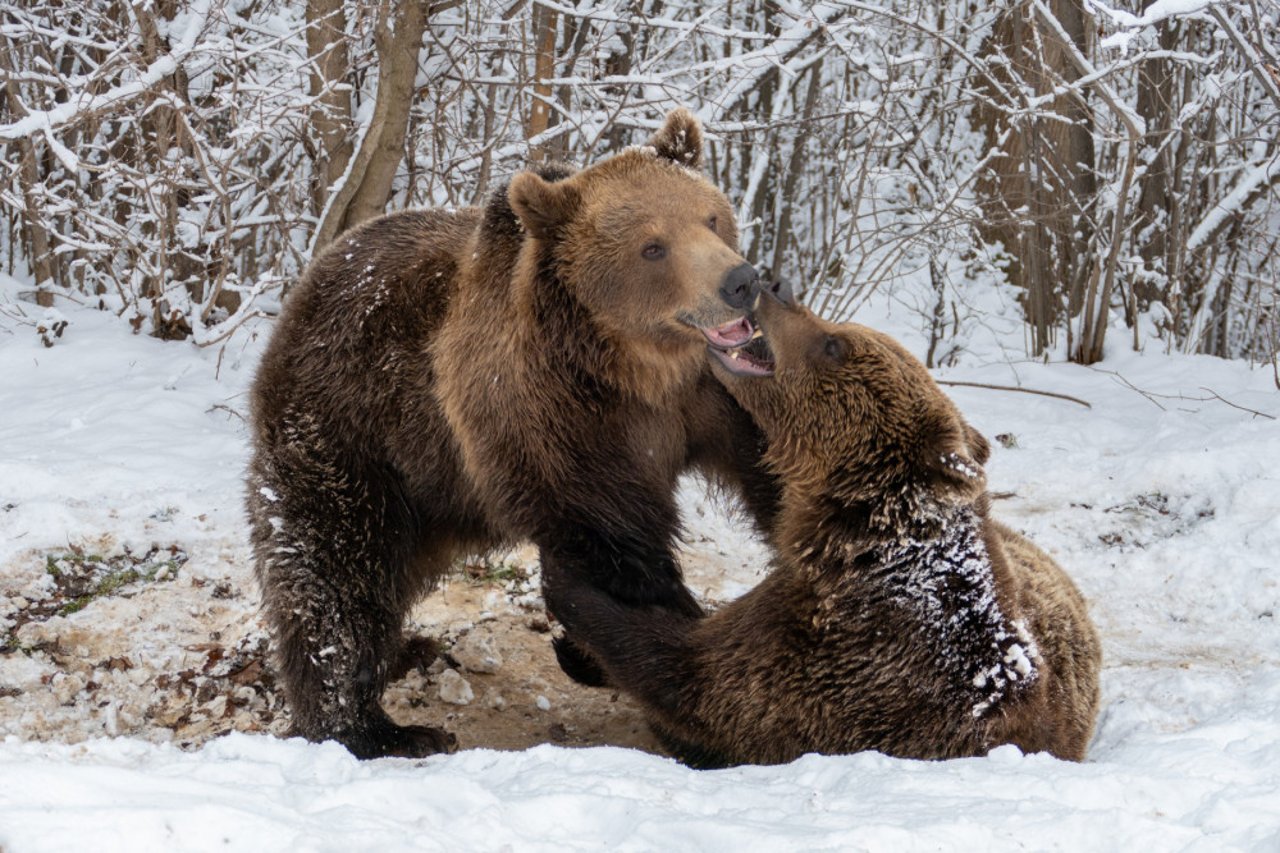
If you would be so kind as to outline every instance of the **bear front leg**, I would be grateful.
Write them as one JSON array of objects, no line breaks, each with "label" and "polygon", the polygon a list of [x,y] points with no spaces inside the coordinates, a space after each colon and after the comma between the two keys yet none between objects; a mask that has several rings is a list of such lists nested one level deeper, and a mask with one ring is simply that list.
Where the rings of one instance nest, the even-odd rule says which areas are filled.
[{"label": "bear front leg", "polygon": [[579,684],[589,687],[605,687],[610,685],[608,676],[598,662],[569,638],[568,634],[553,637],[552,645],[559,667],[571,679]]},{"label": "bear front leg", "polygon": [[700,617],[705,613],[685,584],[671,544],[673,533],[655,530],[651,539],[639,534],[618,534],[575,525],[566,527],[551,534],[536,537],[545,579],[552,575],[570,582],[583,583],[600,590],[622,603],[634,606],[652,605],[691,617]]},{"label": "bear front leg", "polygon": [[700,618],[659,607],[626,605],[593,586],[577,583],[554,570],[548,577],[544,567],[544,596],[548,607],[574,639],[577,647],[585,650],[608,679],[610,685],[623,689],[660,714],[679,718],[678,710],[685,689],[692,683],[696,657],[690,630]]},{"label": "bear front leg", "polygon": [[[702,609],[684,584],[678,565],[670,548],[630,539],[610,538],[593,531],[575,529],[539,543],[545,591],[556,585],[562,589],[582,585],[596,589],[623,603],[637,606],[654,605],[683,616],[697,618],[703,614]],[[567,634],[554,638],[553,646],[560,668],[571,678],[584,686],[601,687],[611,683],[604,670],[573,636],[573,629],[566,625]],[[546,605],[554,617],[561,618],[549,594]]]},{"label": "bear front leg", "polygon": [[396,725],[384,711],[379,701],[401,648],[403,617],[424,579],[413,574],[409,556],[417,534],[404,502],[385,492],[375,478],[332,475],[333,468],[299,464],[293,453],[278,452],[270,465],[259,462],[249,480],[249,513],[263,607],[274,637],[276,670],[292,715],[293,733],[313,741],[336,740],[361,759],[385,756],[421,757],[453,749],[454,737],[439,728]]}]

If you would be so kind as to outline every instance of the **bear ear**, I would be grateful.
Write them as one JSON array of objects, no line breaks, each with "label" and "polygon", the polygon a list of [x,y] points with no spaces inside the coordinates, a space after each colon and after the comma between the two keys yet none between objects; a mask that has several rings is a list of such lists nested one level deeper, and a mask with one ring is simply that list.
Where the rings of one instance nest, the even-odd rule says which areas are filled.
[{"label": "bear ear", "polygon": [[990,445],[987,439],[973,427],[966,423],[965,430],[969,453],[973,460],[980,465],[985,465],[990,456]]},{"label": "bear ear", "polygon": [[537,238],[546,239],[554,237],[572,217],[579,205],[580,197],[576,187],[564,181],[550,182],[531,172],[521,172],[513,177],[507,191],[509,203],[525,228]]},{"label": "bear ear", "polygon": [[703,137],[701,123],[690,111],[682,107],[671,111],[667,116],[664,126],[651,138],[648,145],[655,149],[659,157],[670,160],[682,166],[696,169],[702,167]]},{"label": "bear ear", "polygon": [[941,492],[957,502],[966,502],[978,499],[986,491],[986,480],[983,465],[989,453],[989,446],[984,438],[966,423],[962,423],[959,428],[940,431],[940,440],[930,442],[932,448],[926,452],[933,458],[926,459],[926,465],[932,469]]},{"label": "bear ear", "polygon": [[981,464],[963,450],[947,450],[938,454],[932,466],[937,475],[937,480],[947,494],[959,503],[975,500],[985,492],[986,488],[985,472]]}]

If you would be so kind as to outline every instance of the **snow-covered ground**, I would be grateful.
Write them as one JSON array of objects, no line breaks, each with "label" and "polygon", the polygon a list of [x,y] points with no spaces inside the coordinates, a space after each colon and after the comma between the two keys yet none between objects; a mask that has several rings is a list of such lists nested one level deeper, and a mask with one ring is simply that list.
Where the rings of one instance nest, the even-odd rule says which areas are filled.
[{"label": "snow-covered ground", "polygon": [[[48,348],[39,340],[43,311],[16,301],[17,284],[0,277],[0,732],[0,848],[9,853],[43,850],[650,849],[657,850],[914,849],[1278,850],[1280,837],[1280,420],[1273,369],[1203,357],[1131,353],[1117,330],[1108,359],[1094,368],[1024,360],[1018,326],[995,319],[969,329],[959,363],[936,374],[943,380],[1023,385],[1087,399],[1092,409],[1061,399],[967,387],[946,389],[995,447],[988,471],[997,516],[1027,533],[1068,568],[1090,603],[1104,643],[1103,710],[1088,761],[1077,765],[1001,747],[986,758],[930,763],[863,755],[804,758],[790,765],[700,772],[619,743],[652,748],[624,705],[560,688],[537,611],[536,579],[526,550],[478,587],[458,581],[414,612],[418,626],[457,642],[469,635],[489,637],[507,662],[497,674],[482,674],[444,657],[393,687],[397,715],[420,713],[458,727],[466,750],[432,759],[357,762],[339,747],[279,739],[279,701],[261,664],[261,633],[241,514],[240,477],[246,454],[245,395],[268,324],[205,351],[135,335],[110,313],[60,304],[67,328]],[[682,495],[691,530],[687,559],[692,585],[711,600],[732,597],[757,582],[763,554],[692,482]],[[924,352],[915,313],[887,297],[859,317]],[[479,698],[446,714],[436,696],[444,667],[459,667]],[[599,700],[603,712],[574,716],[575,704]],[[527,634],[527,661],[513,651]]]}]

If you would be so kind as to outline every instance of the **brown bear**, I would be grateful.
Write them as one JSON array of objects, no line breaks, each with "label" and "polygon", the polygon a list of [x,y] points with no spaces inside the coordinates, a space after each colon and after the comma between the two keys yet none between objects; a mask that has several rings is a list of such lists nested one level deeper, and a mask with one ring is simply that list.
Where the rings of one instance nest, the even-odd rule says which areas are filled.
[{"label": "brown bear", "polygon": [[[747,315],[758,294],[757,274],[738,253],[734,214],[726,197],[700,174],[701,126],[688,112],[677,109],[650,141],[578,172],[555,166],[518,174],[481,209],[399,212],[358,227],[316,258],[288,299],[252,391],[253,454],[247,479],[247,502],[257,573],[295,732],[313,740],[336,739],[358,756],[420,756],[451,748],[452,736],[436,728],[396,725],[379,704],[398,654],[405,612],[462,555],[530,539],[557,576],[598,587],[621,601],[700,615],[672,554],[679,521],[673,490],[680,473],[697,468],[738,488],[750,513],[767,526],[777,500],[775,480],[760,464],[762,437],[709,371],[705,347],[741,344],[753,331]],[[567,671],[585,681],[599,680],[588,659],[563,642],[556,648]]]},{"label": "brown bear", "polygon": [[1081,761],[1089,742],[1098,707],[1099,642],[1080,593],[1053,560],[1020,535],[988,518],[984,472],[989,447],[937,387],[922,364],[891,339],[861,325],[831,325],[782,296],[762,299],[757,315],[764,339],[736,349],[714,349],[716,374],[767,437],[766,462],[779,477],[783,495],[773,531],[776,560],[772,573],[749,593],[706,618],[626,605],[595,589],[543,577],[548,603],[602,665],[611,683],[637,697],[674,754],[695,766],[786,762],[808,752],[835,753],[877,750],[893,756],[927,759],[980,755],[1001,743]]}]

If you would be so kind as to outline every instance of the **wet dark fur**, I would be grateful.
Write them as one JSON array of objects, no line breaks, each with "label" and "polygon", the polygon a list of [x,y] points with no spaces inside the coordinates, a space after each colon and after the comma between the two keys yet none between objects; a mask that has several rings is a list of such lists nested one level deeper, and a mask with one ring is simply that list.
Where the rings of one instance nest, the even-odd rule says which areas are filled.
[{"label": "wet dark fur", "polygon": [[1026,539],[988,518],[982,465],[988,454],[987,442],[965,423],[919,362],[890,339],[863,327],[827,325],[801,310],[769,303],[761,308],[762,327],[779,360],[775,378],[752,378],[716,371],[769,437],[768,461],[783,481],[783,497],[773,536],[779,552],[771,574],[748,594],[705,619],[625,605],[596,589],[548,582],[548,600],[599,659],[612,683],[643,701],[656,730],[677,756],[696,766],[786,762],[808,752],[846,753],[872,749],[896,756],[931,759],[979,755],[1004,742],[1078,761],[1084,757],[1097,713],[1100,648],[1081,596],[1059,566]]},{"label": "wet dark fur", "polygon": [[[254,454],[248,475],[247,500],[259,580],[296,733],[314,740],[336,738],[358,756],[425,755],[452,747],[452,736],[435,728],[397,726],[378,704],[400,646],[403,616],[459,556],[530,538],[539,546],[544,567],[558,576],[602,589],[622,601],[699,614],[671,552],[679,525],[673,493],[678,474],[696,467],[738,486],[753,514],[768,524],[776,502],[774,481],[759,465],[762,439],[751,421],[707,371],[700,336],[673,326],[657,344],[608,330],[583,300],[620,294],[616,311],[642,329],[652,318],[649,289],[625,299],[640,268],[620,239],[605,258],[585,219],[618,203],[641,222],[648,212],[626,189],[659,184],[687,192],[686,205],[707,204],[727,212],[717,232],[693,232],[711,266],[734,263],[737,232],[724,196],[682,167],[697,164],[702,140],[693,117],[680,111],[653,140],[654,150],[628,152],[580,173],[551,167],[495,193],[484,209],[403,212],[382,217],[345,235],[315,260],[288,300],[253,387]],[[571,675],[598,682],[600,674],[569,644],[557,649]],[[714,283],[686,282],[684,293],[715,293]],[[702,300],[709,324],[723,322],[713,304]]]}]

